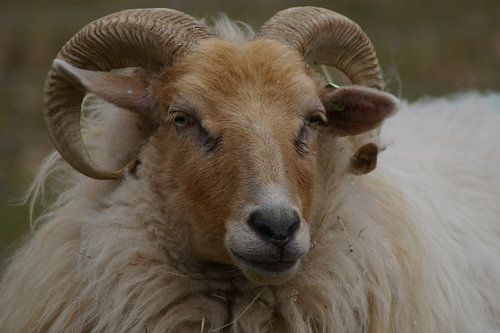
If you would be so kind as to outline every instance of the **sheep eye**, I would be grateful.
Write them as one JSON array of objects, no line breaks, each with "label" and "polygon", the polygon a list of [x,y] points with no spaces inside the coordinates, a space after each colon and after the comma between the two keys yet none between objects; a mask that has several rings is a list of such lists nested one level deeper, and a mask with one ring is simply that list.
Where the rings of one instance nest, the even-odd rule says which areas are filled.
[{"label": "sheep eye", "polygon": [[315,126],[324,124],[326,121],[323,115],[321,114],[312,114],[307,120],[307,124],[310,125]]},{"label": "sheep eye", "polygon": [[173,119],[173,122],[176,127],[185,127],[188,123],[188,119],[186,115],[178,114],[179,115],[175,115]]}]

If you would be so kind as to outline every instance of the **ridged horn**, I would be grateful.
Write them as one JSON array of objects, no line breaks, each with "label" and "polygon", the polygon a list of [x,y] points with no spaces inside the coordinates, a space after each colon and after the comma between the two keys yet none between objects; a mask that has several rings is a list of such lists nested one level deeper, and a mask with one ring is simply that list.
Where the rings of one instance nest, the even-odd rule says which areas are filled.
[{"label": "ridged horn", "polygon": [[[209,38],[211,34],[207,26],[180,11],[168,9],[133,9],[119,12],[101,18],[85,26],[63,46],[57,57],[79,68],[98,71],[108,71],[115,68],[134,67],[142,67],[150,71],[158,70],[164,66],[170,65],[193,48],[199,40]],[[97,179],[117,179],[122,177],[129,164],[118,170],[108,170],[97,165],[90,156],[83,142],[80,130],[81,103],[85,93],[81,88],[77,87],[61,75],[56,61],[49,71],[44,90],[44,117],[52,140],[56,148],[65,160],[77,170],[86,176]]]},{"label": "ridged horn", "polygon": [[295,7],[280,11],[268,20],[259,30],[257,37],[275,40],[290,46],[302,54],[307,62],[314,64],[322,64],[335,67],[344,73],[355,84],[380,89],[382,88],[382,83],[379,64],[373,47],[369,39],[355,22],[333,11],[322,8],[312,7]]}]

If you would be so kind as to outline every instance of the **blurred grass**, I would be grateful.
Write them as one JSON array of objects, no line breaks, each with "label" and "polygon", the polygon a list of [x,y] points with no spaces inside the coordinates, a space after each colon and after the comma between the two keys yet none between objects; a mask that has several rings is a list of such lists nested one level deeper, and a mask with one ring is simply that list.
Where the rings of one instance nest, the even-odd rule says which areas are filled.
[{"label": "blurred grass", "polygon": [[132,0],[41,1],[29,0],[21,1],[1,0],[0,8],[0,262],[8,246],[17,242],[29,226],[26,207],[13,205],[28,185],[37,167],[51,147],[41,116],[41,94],[46,73],[54,56],[63,44],[86,23],[112,12],[128,8],[149,7],[166,7],[180,10],[199,18],[224,12],[234,19],[246,21],[256,28],[279,9],[301,5],[314,5],[333,9],[357,21],[373,41],[384,69],[389,91],[410,100],[426,95],[439,95],[471,89],[486,90],[500,90],[500,0],[443,0],[439,1],[423,0],[378,0],[374,1],[352,0],[322,1],[248,0],[195,1],[191,0],[150,1]]}]

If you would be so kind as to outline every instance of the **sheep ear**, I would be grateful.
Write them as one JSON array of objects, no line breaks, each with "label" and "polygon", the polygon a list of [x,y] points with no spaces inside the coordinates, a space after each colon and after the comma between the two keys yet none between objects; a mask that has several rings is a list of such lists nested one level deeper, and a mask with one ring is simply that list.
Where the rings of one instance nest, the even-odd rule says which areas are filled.
[{"label": "sheep ear", "polygon": [[126,74],[110,72],[106,72],[87,70],[78,68],[61,59],[55,59],[53,65],[64,78],[77,87],[83,90],[94,93],[108,102],[125,109],[143,114],[148,115],[155,104],[154,100],[150,95],[148,90],[149,84],[144,70],[140,68],[135,68],[130,72]]},{"label": "sheep ear", "polygon": [[349,166],[349,173],[356,175],[363,175],[368,173],[372,171],[376,168],[377,164],[378,155],[379,149],[377,145],[373,143],[367,143],[359,148],[356,152],[351,158]]},{"label": "sheep ear", "polygon": [[327,128],[336,135],[343,136],[361,134],[377,127],[389,116],[395,112],[398,103],[396,98],[389,94],[374,89],[355,86],[350,86],[333,90],[326,87],[320,97],[325,109],[328,120]]}]

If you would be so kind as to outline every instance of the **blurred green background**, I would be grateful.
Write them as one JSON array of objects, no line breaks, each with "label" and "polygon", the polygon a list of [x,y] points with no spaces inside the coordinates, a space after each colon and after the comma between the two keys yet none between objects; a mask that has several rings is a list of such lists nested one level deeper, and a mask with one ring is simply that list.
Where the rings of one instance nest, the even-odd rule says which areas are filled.
[{"label": "blurred green background", "polygon": [[41,113],[41,96],[44,79],[53,58],[63,44],[86,23],[112,12],[128,8],[147,7],[167,7],[181,10],[198,18],[211,16],[225,11],[232,18],[250,23],[254,27],[258,27],[269,17],[279,10],[290,6],[313,5],[333,9],[357,21],[373,41],[378,53],[388,84],[387,90],[406,99],[413,100],[426,95],[434,96],[473,89],[484,91],[500,90],[500,0],[418,0],[337,0],[333,1],[235,0],[206,0],[202,1],[188,0],[143,1],[139,0],[103,0],[67,1],[0,0],[0,262],[29,228],[26,207],[15,205],[28,185],[37,167],[52,148],[43,123]]}]

